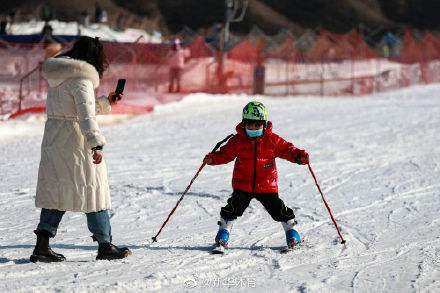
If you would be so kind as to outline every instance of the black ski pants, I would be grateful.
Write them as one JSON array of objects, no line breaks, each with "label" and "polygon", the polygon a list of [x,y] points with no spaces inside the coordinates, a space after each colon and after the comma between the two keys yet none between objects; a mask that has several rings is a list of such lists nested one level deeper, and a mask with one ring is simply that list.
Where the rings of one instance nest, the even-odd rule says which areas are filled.
[{"label": "black ski pants", "polygon": [[268,212],[275,221],[280,222],[285,222],[295,218],[293,210],[286,206],[283,201],[279,198],[278,193],[262,193],[254,194],[238,190],[234,190],[231,196],[227,201],[227,205],[221,208],[220,216],[227,221],[234,220],[243,215],[251,200],[254,198],[260,202]]}]

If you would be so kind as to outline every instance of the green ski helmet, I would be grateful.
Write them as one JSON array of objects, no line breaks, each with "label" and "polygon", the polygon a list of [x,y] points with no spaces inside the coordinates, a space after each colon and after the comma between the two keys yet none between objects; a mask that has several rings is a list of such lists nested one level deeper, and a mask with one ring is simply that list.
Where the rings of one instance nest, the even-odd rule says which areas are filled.
[{"label": "green ski helmet", "polygon": [[265,126],[266,125],[268,118],[268,111],[266,107],[260,102],[254,101],[250,101],[243,109],[242,117],[243,121],[249,120],[254,121],[263,121]]}]

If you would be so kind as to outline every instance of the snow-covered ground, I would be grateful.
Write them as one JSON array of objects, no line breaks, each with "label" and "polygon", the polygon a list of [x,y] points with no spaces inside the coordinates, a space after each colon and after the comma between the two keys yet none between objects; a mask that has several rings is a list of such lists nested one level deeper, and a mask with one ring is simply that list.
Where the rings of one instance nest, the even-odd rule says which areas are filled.
[{"label": "snow-covered ground", "polygon": [[312,98],[308,97],[278,98],[259,97],[269,108],[275,132],[309,151],[314,169],[347,241],[346,248],[338,243],[338,237],[306,167],[291,164],[285,161],[278,161],[280,195],[296,212],[299,230],[305,238],[304,247],[285,256],[276,250],[284,244],[284,233],[280,224],[275,223],[256,200],[234,226],[231,237],[231,249],[225,257],[208,253],[216,232],[220,207],[224,205],[231,192],[230,184],[232,164],[205,168],[155,244],[151,240],[199,166],[203,157],[215,143],[233,131],[247,98],[243,96],[213,96],[197,94],[186,97],[182,102],[157,107],[154,113],[103,127],[108,143],[105,150],[113,199],[112,224],[115,244],[127,244],[133,251],[133,255],[122,261],[95,261],[96,248],[87,229],[85,216],[79,213],[67,213],[51,246],[68,257],[66,262],[53,264],[33,264],[28,261],[36,238],[32,232],[38,222],[39,212],[33,205],[43,126],[42,120],[0,122],[0,292],[43,292],[142,292],[153,290],[168,292],[252,291],[267,292],[439,292],[440,288],[440,147],[440,115],[439,84],[360,98]]}]

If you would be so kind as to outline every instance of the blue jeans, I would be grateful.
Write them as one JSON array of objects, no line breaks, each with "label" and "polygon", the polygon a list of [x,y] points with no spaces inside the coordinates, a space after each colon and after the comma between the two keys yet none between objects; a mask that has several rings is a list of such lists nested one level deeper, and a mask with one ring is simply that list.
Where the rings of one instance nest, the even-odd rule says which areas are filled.
[{"label": "blue jeans", "polygon": [[[86,213],[87,218],[87,222],[89,231],[93,234],[93,238],[100,243],[110,243],[112,238],[111,234],[111,230],[110,219],[107,210],[101,210],[103,211],[96,212]],[[40,222],[37,227],[37,230],[44,230],[49,232],[52,238],[56,235],[59,224],[62,218],[66,211],[52,210],[42,208],[40,216]]]}]

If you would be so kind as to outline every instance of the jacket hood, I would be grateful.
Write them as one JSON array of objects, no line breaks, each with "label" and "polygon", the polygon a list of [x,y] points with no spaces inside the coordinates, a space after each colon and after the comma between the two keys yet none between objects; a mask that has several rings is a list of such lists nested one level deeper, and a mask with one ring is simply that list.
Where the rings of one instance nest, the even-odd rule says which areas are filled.
[{"label": "jacket hood", "polygon": [[46,78],[48,82],[50,87],[55,87],[59,85],[65,81],[72,78],[85,78],[91,80],[95,89],[98,87],[100,82],[99,75],[97,71],[94,66],[84,61],[70,58],[68,57],[60,57],[58,58],[48,58],[43,64],[42,68],[44,77]]},{"label": "jacket hood", "polygon": [[[236,127],[237,134],[243,136],[247,137],[247,135],[245,131],[244,123],[242,122],[240,122]],[[267,125],[265,129],[264,130],[263,135],[260,137],[264,137],[267,133],[268,134],[272,133],[272,123],[271,121],[267,121]]]}]

